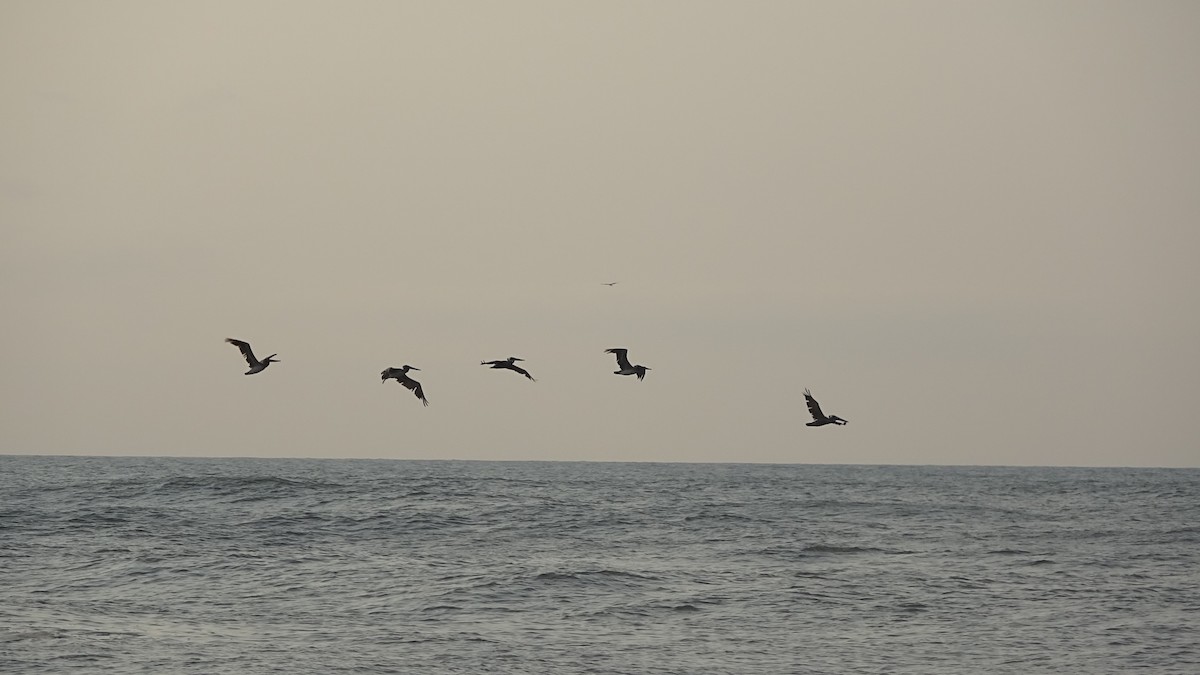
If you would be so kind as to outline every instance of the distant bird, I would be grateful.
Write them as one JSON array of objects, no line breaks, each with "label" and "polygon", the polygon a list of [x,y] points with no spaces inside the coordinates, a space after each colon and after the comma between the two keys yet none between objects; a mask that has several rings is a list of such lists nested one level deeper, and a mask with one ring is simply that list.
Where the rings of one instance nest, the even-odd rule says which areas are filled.
[{"label": "distant bird", "polygon": [[614,286],[620,282],[602,282],[602,285],[605,285],[610,287]]},{"label": "distant bird", "polygon": [[381,382],[386,382],[387,379],[394,378],[399,384],[412,391],[417,398],[419,398],[424,406],[428,406],[429,402],[424,395],[421,384],[407,375],[408,370],[421,370],[408,365],[405,365],[400,368],[388,367],[380,373],[382,377]]},{"label": "distant bird", "polygon": [[515,365],[515,361],[523,361],[524,359],[509,356],[507,360],[486,361],[481,363],[481,365],[487,365],[494,369],[509,369],[523,375],[531,381],[537,381],[524,369]]},{"label": "distant bird", "polygon": [[826,416],[822,411],[818,403],[812,396],[809,390],[805,389],[804,395],[806,400],[808,409],[813,417],[813,421],[806,424],[808,426],[820,426],[828,424],[843,425],[847,424],[847,420],[841,418],[835,415]]},{"label": "distant bird", "polygon": [[244,341],[231,338],[227,338],[225,342],[236,345],[251,368],[244,375],[252,375],[263,371],[272,363],[280,361],[274,358],[278,354],[273,354],[261,361],[256,358],[251,348],[250,344]]},{"label": "distant bird", "polygon": [[641,365],[632,365],[628,359],[627,354],[628,350],[624,348],[605,349],[605,353],[615,354],[617,362],[620,369],[613,374],[626,375],[631,375],[636,374],[639,380],[643,380],[647,371],[652,369]]}]

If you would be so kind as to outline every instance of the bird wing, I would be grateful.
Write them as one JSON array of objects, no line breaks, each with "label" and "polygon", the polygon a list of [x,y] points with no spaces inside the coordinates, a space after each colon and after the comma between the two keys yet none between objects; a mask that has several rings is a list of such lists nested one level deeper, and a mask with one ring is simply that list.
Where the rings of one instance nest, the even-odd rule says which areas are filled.
[{"label": "bird wing", "polygon": [[825,416],[821,410],[817,401],[811,396],[810,392],[806,389],[804,394],[807,404],[808,410],[815,420],[825,419]]},{"label": "bird wing", "polygon": [[513,370],[523,375],[532,381],[535,381],[528,371],[518,366],[514,365],[509,365],[508,367]]},{"label": "bird wing", "polygon": [[420,383],[406,376],[402,375],[396,379],[402,385],[411,391],[422,401],[423,405],[428,406],[429,404],[423,393],[422,387]]},{"label": "bird wing", "polygon": [[249,365],[252,366],[256,365],[258,361],[253,353],[250,344],[244,341],[231,338],[226,338],[226,342],[234,345],[238,348]]},{"label": "bird wing", "polygon": [[606,353],[615,354],[618,366],[623,370],[633,368],[627,357],[627,349],[623,348],[606,349]]}]

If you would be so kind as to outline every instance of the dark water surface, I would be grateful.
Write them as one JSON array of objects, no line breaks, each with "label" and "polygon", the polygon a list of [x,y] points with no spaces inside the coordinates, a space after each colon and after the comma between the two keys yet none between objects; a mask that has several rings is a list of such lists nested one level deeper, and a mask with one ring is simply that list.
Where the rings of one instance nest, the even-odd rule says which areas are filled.
[{"label": "dark water surface", "polygon": [[7,673],[945,673],[1200,673],[1200,470],[730,465],[40,457],[1,456],[0,469],[0,672]]}]

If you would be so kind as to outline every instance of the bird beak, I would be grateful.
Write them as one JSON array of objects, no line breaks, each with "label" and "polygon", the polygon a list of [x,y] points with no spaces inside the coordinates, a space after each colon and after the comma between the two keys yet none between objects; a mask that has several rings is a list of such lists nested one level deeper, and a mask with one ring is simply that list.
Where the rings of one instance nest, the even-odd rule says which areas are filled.
[{"label": "bird beak", "polygon": [[410,365],[410,370],[422,370],[420,369],[415,367],[411,367]]}]

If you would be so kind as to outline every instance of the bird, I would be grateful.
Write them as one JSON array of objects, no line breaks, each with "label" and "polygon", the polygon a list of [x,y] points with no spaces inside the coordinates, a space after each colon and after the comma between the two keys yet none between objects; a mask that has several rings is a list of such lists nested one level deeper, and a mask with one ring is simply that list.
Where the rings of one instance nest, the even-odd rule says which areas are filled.
[{"label": "bird", "polygon": [[249,343],[241,340],[230,338],[226,338],[225,342],[235,345],[240,351],[250,367],[250,369],[244,375],[252,375],[263,371],[272,363],[280,361],[274,358],[278,354],[273,354],[261,361],[256,358]]},{"label": "bird", "polygon": [[820,426],[828,424],[841,425],[847,424],[847,420],[841,418],[835,415],[826,416],[822,411],[818,403],[812,396],[810,391],[806,388],[804,394],[807,404],[808,409],[813,417],[813,421],[806,424],[808,426]]},{"label": "bird", "polygon": [[523,375],[531,381],[537,382],[527,370],[515,365],[515,361],[523,361],[524,359],[509,356],[507,360],[486,361],[481,363],[481,365],[487,365],[494,369],[509,369]]},{"label": "bird", "polygon": [[601,282],[602,284],[610,287],[614,286],[620,282]]},{"label": "bird", "polygon": [[386,382],[387,379],[394,378],[399,384],[412,391],[417,398],[419,398],[424,406],[428,406],[429,402],[424,395],[422,385],[408,376],[407,371],[421,369],[405,365],[400,368],[388,367],[380,373],[382,377],[381,382]]},{"label": "bird", "polygon": [[605,349],[605,353],[615,354],[617,362],[620,369],[613,374],[626,375],[631,375],[636,374],[639,380],[643,380],[647,371],[652,369],[641,365],[632,365],[628,359],[627,354],[628,350],[624,348]]}]

